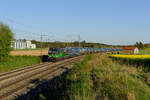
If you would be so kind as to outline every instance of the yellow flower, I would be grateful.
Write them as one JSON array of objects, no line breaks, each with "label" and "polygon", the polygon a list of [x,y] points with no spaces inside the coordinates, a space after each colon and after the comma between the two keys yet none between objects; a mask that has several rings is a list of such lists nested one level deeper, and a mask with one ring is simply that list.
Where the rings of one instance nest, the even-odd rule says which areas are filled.
[{"label": "yellow flower", "polygon": [[118,55],[112,54],[114,55],[109,55],[110,57],[117,58],[126,58],[129,59],[127,58],[134,59],[150,59],[150,55]]}]

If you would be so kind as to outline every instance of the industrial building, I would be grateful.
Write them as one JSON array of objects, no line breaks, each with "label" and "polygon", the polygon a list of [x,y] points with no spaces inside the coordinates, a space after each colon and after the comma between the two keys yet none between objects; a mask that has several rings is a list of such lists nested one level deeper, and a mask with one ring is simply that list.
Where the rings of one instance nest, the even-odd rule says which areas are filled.
[{"label": "industrial building", "polygon": [[34,49],[36,48],[36,44],[31,44],[33,43],[29,40],[25,41],[27,40],[14,40],[12,44],[12,48],[17,49],[31,49],[29,48]]}]

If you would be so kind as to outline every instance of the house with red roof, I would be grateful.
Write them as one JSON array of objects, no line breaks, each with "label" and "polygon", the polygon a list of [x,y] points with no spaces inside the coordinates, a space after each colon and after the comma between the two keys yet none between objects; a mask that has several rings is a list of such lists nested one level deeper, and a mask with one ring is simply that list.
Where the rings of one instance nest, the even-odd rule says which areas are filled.
[{"label": "house with red roof", "polygon": [[123,48],[123,53],[128,54],[138,54],[139,53],[139,49],[136,47],[123,47],[122,50]]}]

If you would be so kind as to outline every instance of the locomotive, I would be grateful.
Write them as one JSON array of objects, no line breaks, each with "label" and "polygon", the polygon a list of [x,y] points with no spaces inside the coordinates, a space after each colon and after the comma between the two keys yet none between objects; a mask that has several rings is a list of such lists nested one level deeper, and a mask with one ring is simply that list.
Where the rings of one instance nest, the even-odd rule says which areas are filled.
[{"label": "locomotive", "polygon": [[55,61],[60,59],[64,59],[64,58],[76,56],[81,55],[95,53],[103,52],[116,51],[121,51],[121,49],[107,48],[83,48],[71,47],[67,47],[65,48],[49,48],[48,53],[48,60],[51,61]]}]

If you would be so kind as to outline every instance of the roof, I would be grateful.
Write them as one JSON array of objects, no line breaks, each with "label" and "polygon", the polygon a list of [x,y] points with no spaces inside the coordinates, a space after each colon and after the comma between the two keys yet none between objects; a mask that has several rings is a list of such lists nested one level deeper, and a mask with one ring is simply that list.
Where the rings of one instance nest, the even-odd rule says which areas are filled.
[{"label": "roof", "polygon": [[138,47],[123,47],[123,50],[133,50]]}]

